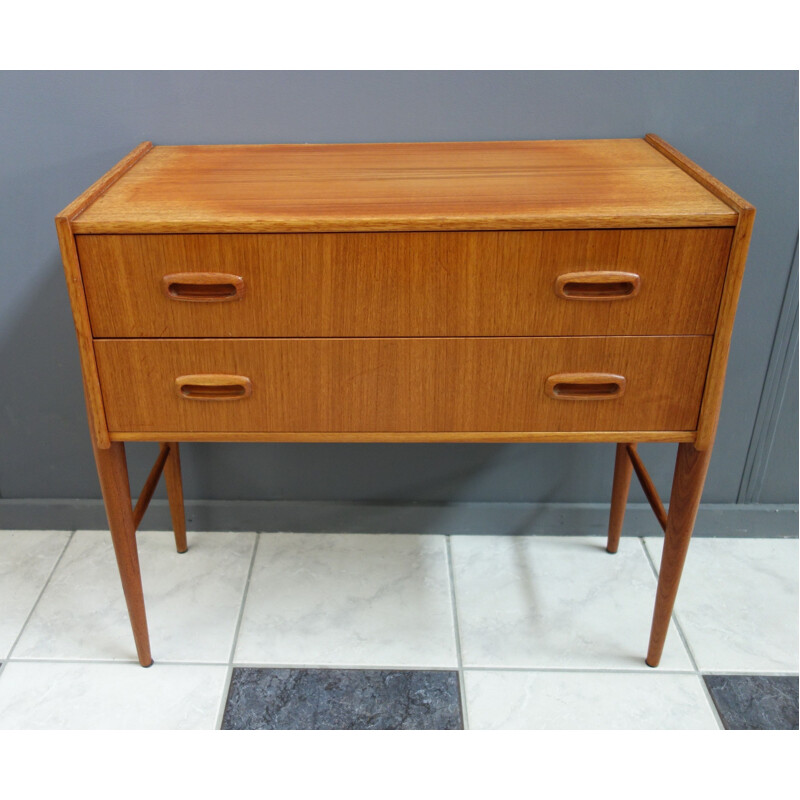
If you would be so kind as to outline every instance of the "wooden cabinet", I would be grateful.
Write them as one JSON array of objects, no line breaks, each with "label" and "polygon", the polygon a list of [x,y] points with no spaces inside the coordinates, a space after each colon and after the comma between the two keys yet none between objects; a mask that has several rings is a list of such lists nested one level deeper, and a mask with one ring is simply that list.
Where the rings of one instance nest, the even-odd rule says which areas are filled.
[{"label": "wooden cabinet", "polygon": [[[178,447],[179,441],[616,441],[618,445],[608,549],[616,551],[631,471],[640,475],[667,534],[648,664],[657,665],[715,434],[734,313],[755,210],[656,136],[640,139],[590,141],[157,147],[144,143],[63,211],[56,219],[78,337],[92,439],[140,660],[151,663],[134,532],[161,472],[165,470],[179,549],[185,549]],[[669,516],[659,503],[635,449],[639,441],[681,442]],[[161,441],[162,450],[135,510],[131,509],[123,441]]]}]

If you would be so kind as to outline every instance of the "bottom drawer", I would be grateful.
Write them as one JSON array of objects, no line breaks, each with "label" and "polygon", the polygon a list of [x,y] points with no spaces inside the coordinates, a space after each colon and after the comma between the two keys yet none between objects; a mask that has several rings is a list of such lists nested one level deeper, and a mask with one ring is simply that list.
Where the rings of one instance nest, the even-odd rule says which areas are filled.
[{"label": "bottom drawer", "polygon": [[316,432],[665,431],[693,430],[696,425],[712,338],[683,336],[679,337],[592,337],[376,339],[248,339],[96,340],[95,347],[110,432]]}]

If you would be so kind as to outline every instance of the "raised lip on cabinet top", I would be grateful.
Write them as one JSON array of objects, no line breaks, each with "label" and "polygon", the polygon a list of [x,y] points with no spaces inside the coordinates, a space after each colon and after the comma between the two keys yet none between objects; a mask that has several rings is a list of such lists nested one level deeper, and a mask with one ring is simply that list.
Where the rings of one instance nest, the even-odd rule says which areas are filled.
[{"label": "raised lip on cabinet top", "polygon": [[181,233],[567,229],[649,227],[723,227],[737,224],[739,213],[724,193],[708,187],[663,153],[659,139],[650,135],[645,139],[557,140],[528,141],[156,146],[143,142],[132,164],[86,203],[69,205],[61,214],[70,218],[73,233]]}]

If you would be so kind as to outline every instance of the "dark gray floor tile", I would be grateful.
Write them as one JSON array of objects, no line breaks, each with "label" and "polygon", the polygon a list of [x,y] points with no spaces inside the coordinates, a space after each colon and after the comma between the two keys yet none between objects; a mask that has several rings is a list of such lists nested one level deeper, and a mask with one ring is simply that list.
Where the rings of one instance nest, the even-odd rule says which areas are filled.
[{"label": "dark gray floor tile", "polygon": [[703,675],[726,730],[798,730],[798,676],[716,675]]},{"label": "dark gray floor tile", "polygon": [[457,673],[448,671],[396,670],[234,668],[222,725],[223,729],[254,729],[277,730],[302,729],[369,729],[374,730],[425,729],[450,730],[463,728]]}]

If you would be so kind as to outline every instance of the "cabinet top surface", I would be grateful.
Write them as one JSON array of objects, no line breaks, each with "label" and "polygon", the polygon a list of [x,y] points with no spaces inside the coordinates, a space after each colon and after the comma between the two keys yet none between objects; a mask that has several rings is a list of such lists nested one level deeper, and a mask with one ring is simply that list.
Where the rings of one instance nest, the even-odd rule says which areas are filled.
[{"label": "cabinet top surface", "polygon": [[154,146],[71,222],[75,233],[526,229],[721,226],[735,225],[737,213],[643,139],[555,141],[199,146]]}]

